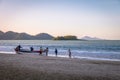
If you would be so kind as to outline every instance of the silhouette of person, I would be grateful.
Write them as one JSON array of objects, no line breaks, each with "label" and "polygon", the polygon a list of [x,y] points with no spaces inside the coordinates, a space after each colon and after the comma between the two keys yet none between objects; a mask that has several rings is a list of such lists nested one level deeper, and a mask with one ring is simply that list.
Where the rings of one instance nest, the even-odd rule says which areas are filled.
[{"label": "silhouette of person", "polygon": [[71,50],[69,49],[68,48],[69,58],[71,58]]},{"label": "silhouette of person", "polygon": [[46,52],[46,56],[48,56],[48,50],[49,52],[48,48],[48,46],[45,51]]},{"label": "silhouette of person", "polygon": [[57,57],[58,52],[57,48],[55,48],[55,54]]},{"label": "silhouette of person", "polygon": [[19,45],[16,47],[16,51],[20,51],[21,47],[22,49],[21,45]]},{"label": "silhouette of person", "polygon": [[42,47],[40,47],[40,55],[41,55],[43,51]]},{"label": "silhouette of person", "polygon": [[21,45],[18,45],[18,48],[20,52],[21,47],[22,49]]},{"label": "silhouette of person", "polygon": [[16,53],[19,53],[20,49],[22,48],[21,45],[18,45],[15,49]]},{"label": "silhouette of person", "polygon": [[30,50],[33,51],[35,49],[32,47],[30,47]]}]

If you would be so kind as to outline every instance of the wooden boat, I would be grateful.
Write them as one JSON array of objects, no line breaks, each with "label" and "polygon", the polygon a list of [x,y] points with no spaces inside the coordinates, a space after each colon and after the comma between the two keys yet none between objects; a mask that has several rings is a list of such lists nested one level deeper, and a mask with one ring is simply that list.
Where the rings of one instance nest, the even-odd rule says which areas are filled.
[{"label": "wooden boat", "polygon": [[[21,53],[41,53],[41,51],[39,50],[34,50],[32,51],[28,49],[23,49],[17,50],[19,49],[14,49],[16,53],[20,54]],[[42,53],[47,51],[45,50],[43,50]]]}]

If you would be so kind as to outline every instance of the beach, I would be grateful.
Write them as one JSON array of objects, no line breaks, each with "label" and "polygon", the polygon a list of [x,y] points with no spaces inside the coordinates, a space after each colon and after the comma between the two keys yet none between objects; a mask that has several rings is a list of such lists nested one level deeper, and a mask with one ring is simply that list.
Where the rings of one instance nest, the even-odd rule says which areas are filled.
[{"label": "beach", "polygon": [[120,61],[116,61],[98,60],[80,59],[67,58],[59,57],[53,57],[42,55],[41,56],[36,54],[0,54],[0,80],[120,80]]}]

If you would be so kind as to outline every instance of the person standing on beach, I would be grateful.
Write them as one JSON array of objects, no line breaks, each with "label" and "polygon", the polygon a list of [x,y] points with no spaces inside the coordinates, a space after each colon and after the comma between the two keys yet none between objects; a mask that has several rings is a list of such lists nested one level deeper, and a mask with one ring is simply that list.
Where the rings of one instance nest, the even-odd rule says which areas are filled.
[{"label": "person standing on beach", "polygon": [[69,58],[71,58],[71,50],[69,49],[68,48]]},{"label": "person standing on beach", "polygon": [[40,55],[41,55],[43,51],[42,47],[40,47]]},{"label": "person standing on beach", "polygon": [[21,48],[22,48],[21,45],[18,45],[15,49],[16,53],[18,54]]},{"label": "person standing on beach", "polygon": [[35,49],[32,47],[30,47],[30,50],[33,51]]},{"label": "person standing on beach", "polygon": [[16,47],[16,51],[20,51],[21,47],[22,49],[21,45],[19,45]]},{"label": "person standing on beach", "polygon": [[48,46],[45,51],[46,52],[46,56],[48,56],[48,50],[49,52],[48,48]]},{"label": "person standing on beach", "polygon": [[56,47],[55,50],[55,55],[57,56],[58,51]]}]

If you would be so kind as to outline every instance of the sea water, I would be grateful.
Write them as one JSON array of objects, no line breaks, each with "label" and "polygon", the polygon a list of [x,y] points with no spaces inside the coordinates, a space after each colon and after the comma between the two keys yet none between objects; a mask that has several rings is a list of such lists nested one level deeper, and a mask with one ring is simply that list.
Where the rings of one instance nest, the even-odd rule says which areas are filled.
[{"label": "sea water", "polygon": [[[72,58],[81,58],[90,59],[107,60],[113,60],[120,61],[120,40],[104,40],[96,41],[98,40],[94,41],[86,41],[74,40],[76,41],[72,40],[73,41],[67,40],[66,41],[62,40],[58,41],[60,40],[0,40],[0,53],[15,54],[16,54],[14,50],[15,47],[19,45],[21,45],[23,49],[30,49],[30,47],[33,47],[35,51],[36,50],[40,50],[40,48],[41,46],[44,50],[47,46],[49,49],[48,56],[55,56],[55,48],[59,49],[58,50],[58,57],[64,57],[68,58],[69,57],[68,54],[68,49],[70,49],[72,54]],[[39,54],[37,53],[30,53],[33,54]],[[43,54],[45,54],[44,52]]]}]

